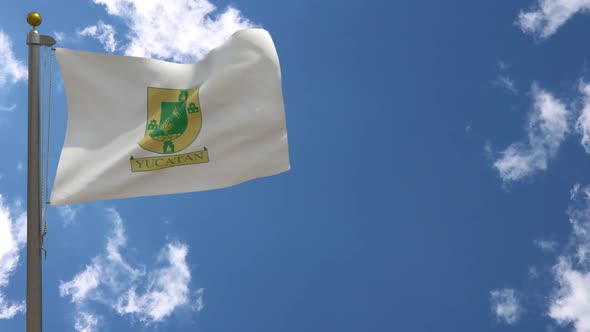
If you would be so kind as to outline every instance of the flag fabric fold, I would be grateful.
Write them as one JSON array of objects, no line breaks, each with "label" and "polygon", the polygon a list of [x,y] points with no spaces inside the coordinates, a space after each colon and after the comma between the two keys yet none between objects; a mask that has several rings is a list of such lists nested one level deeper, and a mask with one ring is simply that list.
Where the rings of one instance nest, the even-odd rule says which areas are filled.
[{"label": "flag fabric fold", "polygon": [[263,29],[246,29],[238,32],[196,64],[176,64],[158,60],[57,49],[56,54],[65,88],[68,110],[67,129],[50,200],[52,205],[57,205],[99,200],[200,191],[231,186],[251,179],[274,175],[290,169],[279,60],[271,36]]}]

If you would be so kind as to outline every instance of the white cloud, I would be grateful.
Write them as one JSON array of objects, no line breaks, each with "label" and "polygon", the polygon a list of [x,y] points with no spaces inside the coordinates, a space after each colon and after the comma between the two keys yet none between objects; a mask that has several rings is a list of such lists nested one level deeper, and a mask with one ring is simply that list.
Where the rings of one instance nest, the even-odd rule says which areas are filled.
[{"label": "white cloud", "polygon": [[198,312],[199,312],[204,309],[204,302],[203,298],[204,290],[202,287],[194,292],[194,294],[193,298],[196,299],[192,304],[191,307],[193,311]]},{"label": "white cloud", "polygon": [[528,140],[525,142],[514,143],[509,146],[501,153],[501,157],[492,164],[498,171],[501,177],[505,182],[516,181],[546,169],[548,161],[556,156],[559,148],[569,131],[568,118],[568,111],[563,103],[554,97],[548,92],[538,87],[534,84],[532,88],[532,92],[534,99],[534,108],[529,116],[528,125]]},{"label": "white cloud", "polygon": [[520,11],[517,23],[524,33],[529,33],[540,38],[547,38],[552,35],[575,14],[590,11],[590,0],[538,0],[538,4],[528,11]]},{"label": "white cloud", "polygon": [[166,2],[138,0],[93,0],[93,2],[104,6],[108,14],[121,18],[129,28],[127,35],[128,40],[122,48],[126,55],[154,58],[167,59],[179,62],[192,62],[201,58],[210,50],[220,45],[232,34],[238,30],[255,26],[236,9],[229,7],[220,12],[209,0],[179,0]]},{"label": "white cloud", "polygon": [[[126,277],[133,280],[145,274],[144,269],[134,269],[126,262],[121,253],[121,249],[125,247],[127,240],[122,219],[115,209],[108,209],[107,211],[111,220],[114,224],[114,228],[112,233],[107,240],[106,250],[107,254],[106,259],[110,264],[108,264],[107,278],[116,278],[119,272],[125,273]],[[116,288],[115,280],[112,280],[111,287]]]},{"label": "white cloud", "polygon": [[590,84],[582,83],[580,86],[580,91],[583,96],[583,107],[581,113],[576,122],[576,129],[578,133],[582,136],[581,143],[587,153],[590,153]]},{"label": "white cloud", "polygon": [[513,94],[516,95],[518,94],[518,90],[517,90],[515,81],[509,77],[503,75],[499,75],[497,79],[496,84]]},{"label": "white cloud", "polygon": [[54,39],[55,39],[57,44],[60,44],[64,42],[67,36],[67,34],[63,32],[54,32],[53,35]]},{"label": "white cloud", "polygon": [[573,324],[576,332],[590,332],[590,254],[590,209],[590,187],[581,188],[577,185],[571,195],[573,202],[568,212],[570,222],[572,226],[572,232],[569,247],[559,256],[557,264],[553,268],[556,284],[556,289],[550,303],[548,312],[549,316],[562,325]]},{"label": "white cloud", "polygon": [[189,284],[191,277],[190,272],[186,263],[186,256],[188,252],[188,248],[184,245],[168,244],[159,257],[159,262],[166,265],[154,271],[148,275],[148,285],[146,291],[139,295],[134,287],[130,289],[117,300],[116,311],[120,314],[129,314],[137,316],[141,322],[160,322],[171,314],[177,307],[182,306],[189,305]]},{"label": "white cloud", "polygon": [[10,319],[20,312],[24,312],[25,307],[23,302],[17,303],[6,300],[2,290],[9,284],[9,279],[17,267],[20,257],[19,253],[26,243],[26,215],[21,215],[14,219],[12,215],[12,211],[5,204],[0,195],[0,319]]},{"label": "white cloud", "polygon": [[117,46],[117,42],[115,38],[116,31],[112,25],[106,24],[102,21],[99,20],[97,25],[88,26],[77,33],[81,36],[89,36],[98,39],[103,46],[106,51],[110,52],[114,52]]},{"label": "white cloud", "polygon": [[114,209],[108,209],[107,213],[110,220],[113,224],[113,228],[107,239],[104,253],[93,258],[90,265],[88,265],[71,280],[60,284],[60,295],[63,297],[70,296],[73,303],[82,304],[89,300],[103,300],[103,297],[112,297],[123,288],[136,281],[138,277],[142,276],[146,273],[140,269],[135,269],[130,266],[123,257],[121,251],[125,246],[127,241],[122,220],[119,214]]},{"label": "white cloud", "polygon": [[15,83],[19,81],[23,81],[27,78],[28,74],[26,66],[23,63],[16,59],[12,49],[12,40],[0,29],[0,54],[3,54],[0,58],[0,87],[4,86],[8,83]]},{"label": "white cloud", "polygon": [[98,328],[98,323],[99,319],[93,314],[87,312],[81,311],[76,315],[74,328],[79,332],[93,332],[98,331],[97,326]]},{"label": "white cloud", "polygon": [[101,264],[94,261],[92,265],[87,265],[83,271],[79,273],[71,280],[67,282],[62,282],[59,287],[60,292],[60,296],[71,296],[71,301],[75,303],[80,304],[87,299],[91,291],[95,290],[99,286],[101,277],[103,273]]},{"label": "white cloud", "polygon": [[[190,287],[191,275],[186,259],[188,248],[184,243],[169,243],[162,249],[155,265],[148,269],[142,266],[134,267],[124,257],[127,239],[121,217],[115,210],[111,209],[107,213],[113,225],[113,229],[107,239],[104,253],[93,258],[91,263],[69,281],[61,282],[60,287],[60,296],[65,297],[70,297],[71,302],[76,304],[77,308],[86,310],[93,304],[105,305],[113,309],[120,315],[133,317],[146,325],[163,321],[178,309],[187,308],[196,311],[202,309],[202,290],[191,293]],[[95,316],[89,315],[76,318],[76,324],[78,331],[94,331],[99,324],[99,320],[86,318]],[[81,327],[90,326],[85,330]]]},{"label": "white cloud", "polygon": [[570,191],[570,199],[574,199],[578,194],[580,190],[581,185],[578,183],[576,183],[572,188]]},{"label": "white cloud", "polygon": [[552,252],[557,248],[558,244],[556,241],[543,239],[538,239],[534,241],[535,245],[543,251],[548,252]]},{"label": "white cloud", "polygon": [[517,296],[515,290],[511,289],[498,289],[490,291],[490,301],[492,308],[493,312],[499,320],[507,324],[511,325],[516,323],[520,318],[522,313],[522,309]]},{"label": "white cloud", "polygon": [[569,219],[572,226],[571,242],[570,246],[574,248],[573,252],[561,257],[568,257],[568,260],[573,261],[577,265],[582,266],[586,266],[590,269],[590,186],[587,186],[578,191],[577,195],[572,195],[572,201],[578,203],[577,206],[573,207],[568,210]]},{"label": "white cloud", "polygon": [[18,303],[8,303],[4,298],[3,294],[0,293],[0,319],[11,319],[15,316],[20,313],[24,313],[25,309],[25,304],[24,302]]},{"label": "white cloud", "polygon": [[21,173],[24,169],[24,163],[23,165],[22,161],[19,160],[17,163],[16,168],[19,173]]},{"label": "white cloud", "polygon": [[561,324],[573,323],[576,332],[590,332],[590,273],[576,270],[566,258],[562,258],[560,262],[555,268],[555,273],[559,287],[557,292],[551,303],[549,310],[549,316]]},{"label": "white cloud", "polygon": [[57,206],[57,209],[63,223],[66,226],[70,225],[75,223],[76,218],[78,210],[79,209],[70,205],[60,205],[62,206]]}]

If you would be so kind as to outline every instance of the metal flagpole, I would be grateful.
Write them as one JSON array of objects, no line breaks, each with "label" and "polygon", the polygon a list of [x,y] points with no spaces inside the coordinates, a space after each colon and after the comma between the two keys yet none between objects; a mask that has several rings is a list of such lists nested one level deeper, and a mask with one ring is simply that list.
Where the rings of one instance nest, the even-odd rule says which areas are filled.
[{"label": "metal flagpole", "polygon": [[40,172],[40,92],[39,88],[40,82],[40,46],[53,46],[56,42],[51,36],[40,35],[36,28],[42,21],[41,15],[36,12],[32,12],[27,15],[27,22],[34,28],[27,34],[27,45],[29,45],[28,72],[28,141],[27,186],[27,273],[26,306],[26,332],[42,332],[42,285],[41,262],[41,205]]}]

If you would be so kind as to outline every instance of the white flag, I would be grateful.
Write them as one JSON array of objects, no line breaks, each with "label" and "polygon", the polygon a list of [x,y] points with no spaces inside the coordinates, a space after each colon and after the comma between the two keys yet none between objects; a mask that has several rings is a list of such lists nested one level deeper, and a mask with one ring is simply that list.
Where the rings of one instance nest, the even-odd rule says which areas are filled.
[{"label": "white flag", "polygon": [[201,61],[195,64],[176,64],[157,60],[57,49],[56,53],[65,87],[68,109],[67,129],[51,197],[51,204],[56,205],[98,200],[199,191],[231,186],[251,179],[277,174],[290,169],[279,61],[271,37],[264,29],[250,29],[237,32],[223,45],[213,50]]}]

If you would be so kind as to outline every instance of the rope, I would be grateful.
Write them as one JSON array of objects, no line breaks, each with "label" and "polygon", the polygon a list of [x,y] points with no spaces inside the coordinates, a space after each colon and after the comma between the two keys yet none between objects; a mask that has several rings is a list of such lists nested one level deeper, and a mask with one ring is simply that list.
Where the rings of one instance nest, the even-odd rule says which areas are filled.
[{"label": "rope", "polygon": [[49,178],[49,174],[48,169],[49,171],[50,149],[50,142],[51,122],[52,100],[52,88],[53,66],[55,51],[51,50],[50,53],[50,61],[49,92],[48,103],[47,136],[46,163],[46,167],[45,190],[45,199],[46,197],[45,205],[45,209],[47,209],[48,201]]},{"label": "rope", "polygon": [[[41,132],[40,139],[40,148],[39,150],[41,163],[40,164],[40,178],[43,179],[45,170],[43,167],[44,154],[45,132],[45,124],[46,102],[45,104],[46,96],[47,67],[46,60],[47,56],[46,47],[43,47],[43,58],[42,81],[41,108],[40,121]],[[43,205],[44,199],[43,195],[44,189],[44,184],[41,180],[41,186],[39,194],[40,198],[40,201]]]},{"label": "rope", "polygon": [[[46,49],[47,48],[43,47],[43,53],[42,86],[41,102],[40,119],[40,129],[41,133],[40,138],[40,147],[39,151],[40,157],[40,179],[43,179],[45,171],[43,167],[44,154],[45,130],[45,119],[46,105],[45,101],[46,97],[47,66],[46,61]],[[41,180],[40,186],[39,198],[42,205],[44,200],[43,194],[44,190],[44,184]],[[45,234],[41,231],[41,252],[46,252],[44,245],[44,238]],[[41,230],[41,223],[39,226],[39,230]],[[43,215],[40,217],[43,218]]]},{"label": "rope", "polygon": [[[42,202],[44,206],[43,213],[44,221],[44,225],[41,240],[42,238],[42,249],[45,255],[45,260],[47,256],[47,250],[44,245],[44,238],[48,231],[48,199],[49,195],[48,191],[49,187],[49,172],[50,150],[50,136],[51,122],[52,100],[52,89],[53,67],[53,62],[54,52],[53,48],[50,52],[49,79],[49,94],[47,102],[48,106],[47,115],[47,136],[46,140],[45,163],[45,178],[43,182],[44,193],[42,195],[44,194]],[[44,58],[44,66],[45,64],[46,55]],[[45,86],[46,79],[44,82],[44,90]],[[43,49],[46,50],[47,46]],[[45,92],[44,95],[45,98]]]}]

